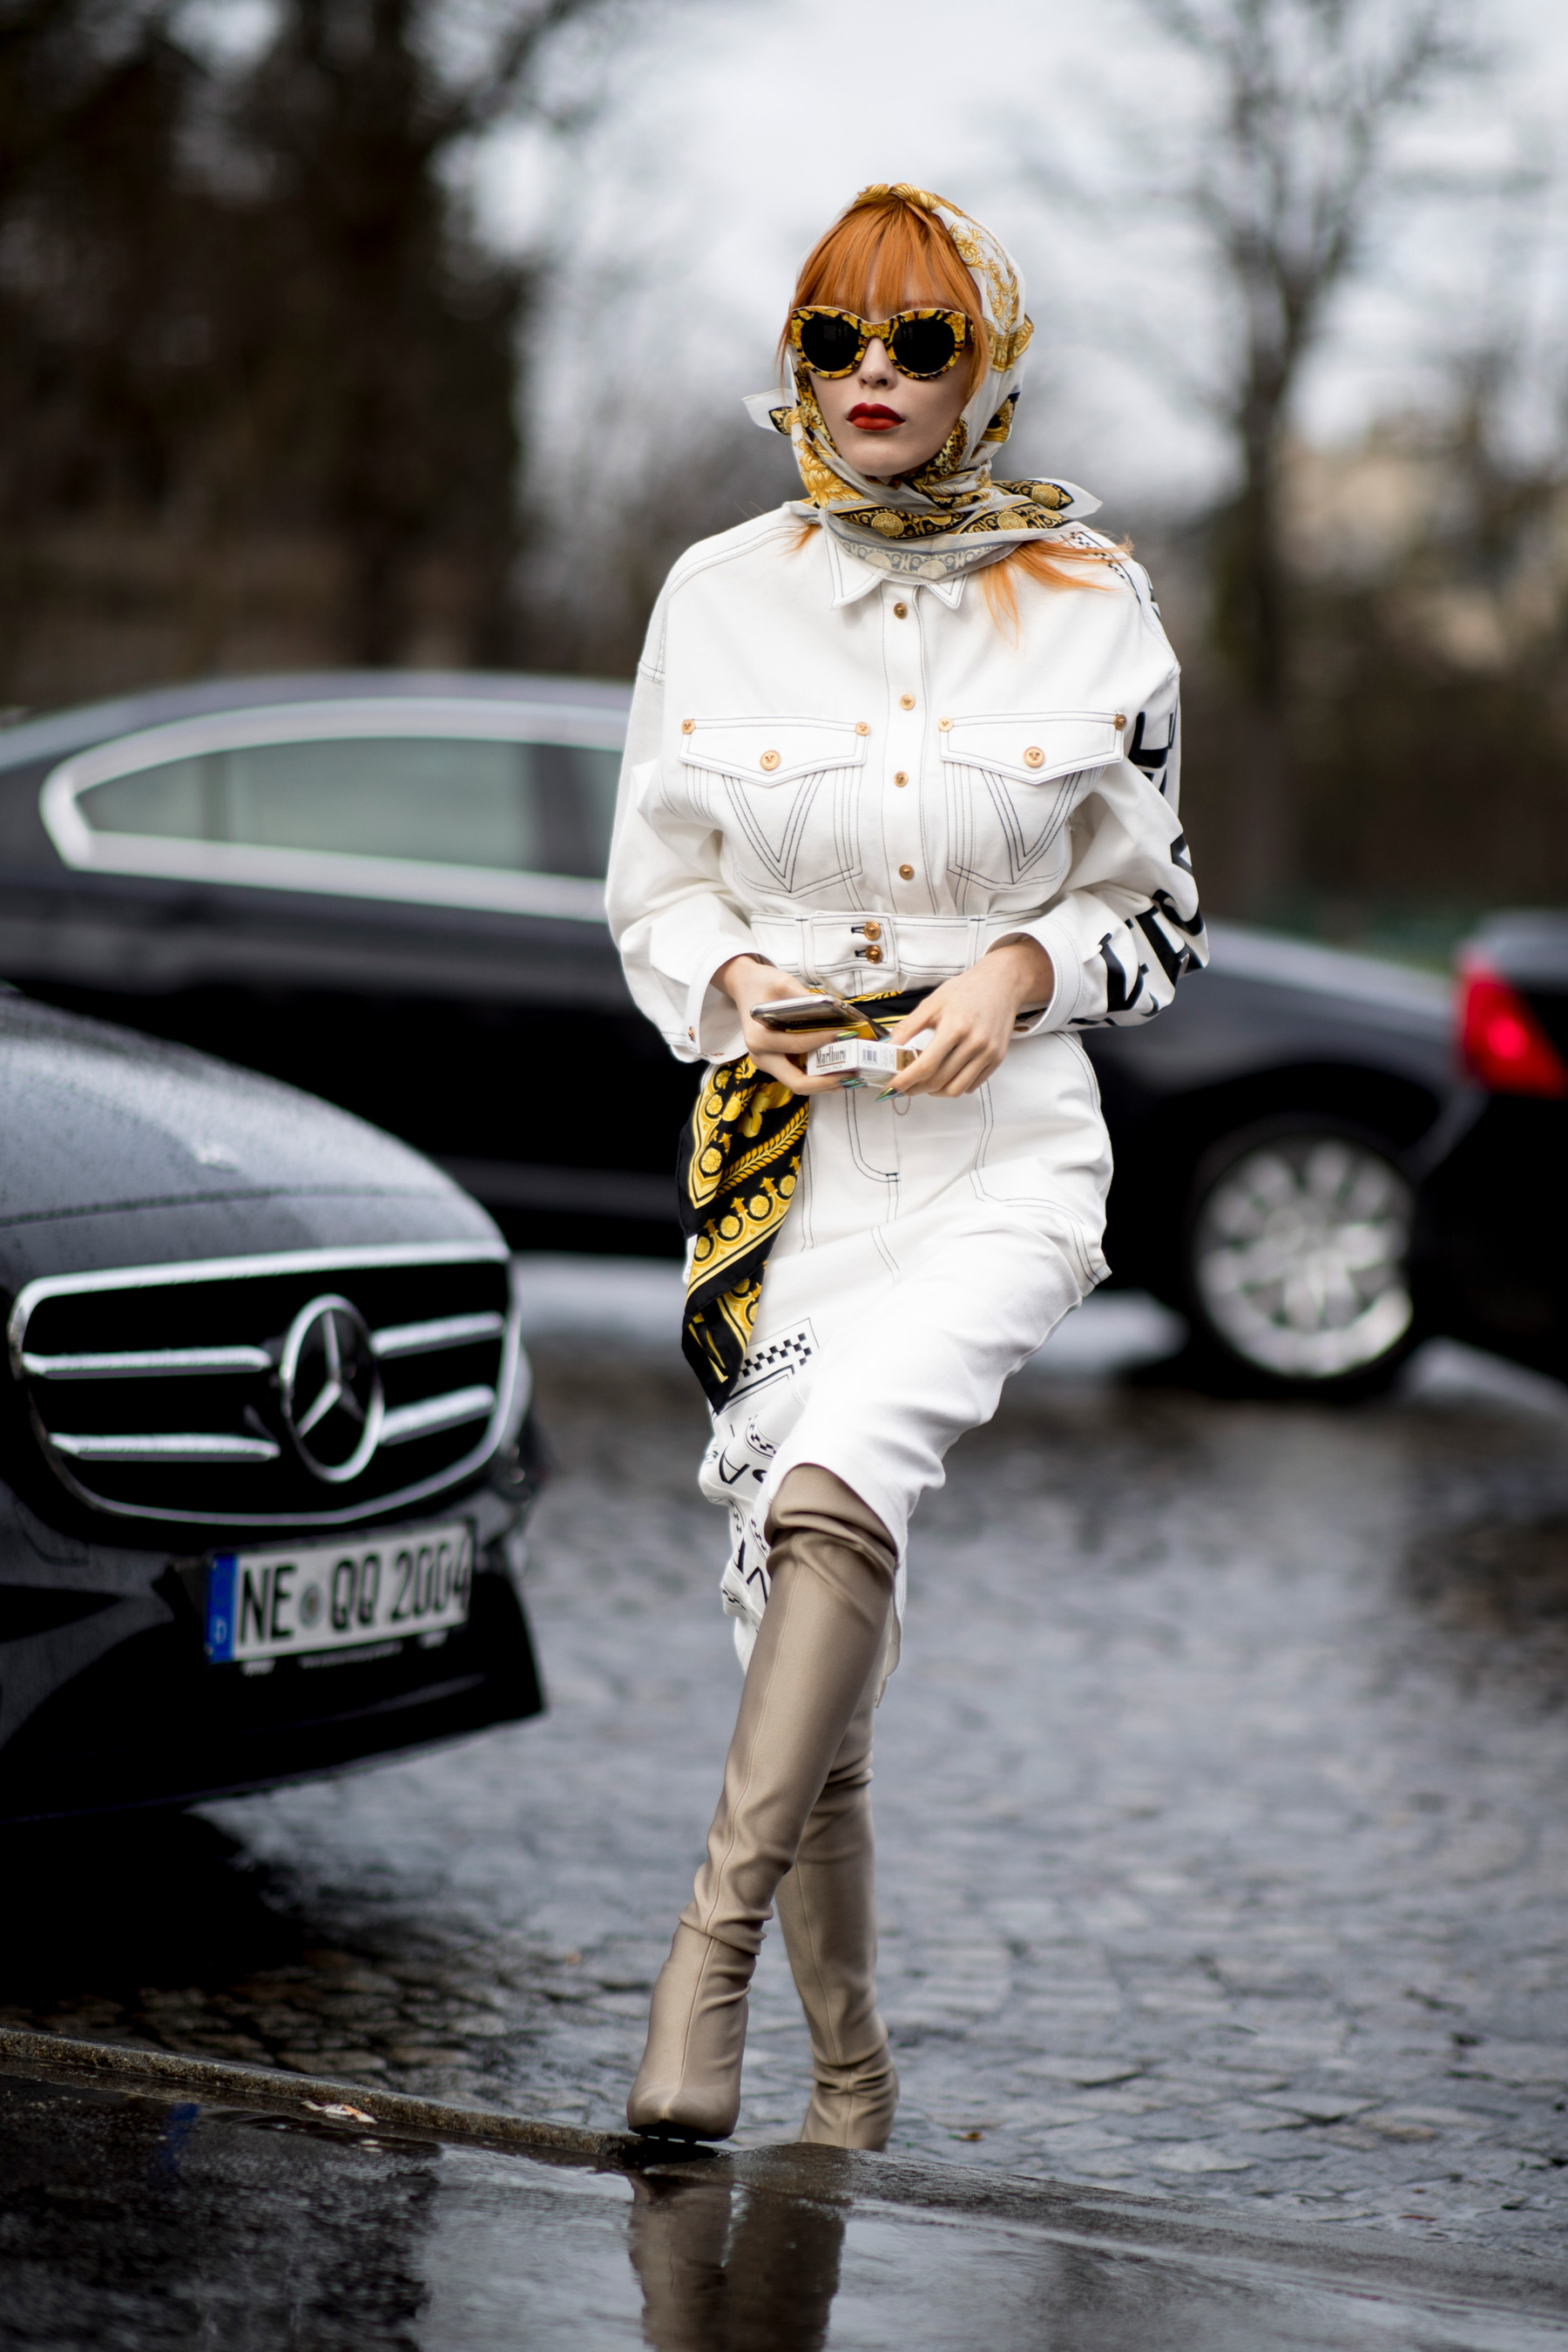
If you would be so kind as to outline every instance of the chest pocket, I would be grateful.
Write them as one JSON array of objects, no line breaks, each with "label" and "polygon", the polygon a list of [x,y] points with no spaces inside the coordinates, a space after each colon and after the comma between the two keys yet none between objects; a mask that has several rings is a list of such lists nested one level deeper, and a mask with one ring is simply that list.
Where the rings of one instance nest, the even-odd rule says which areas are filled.
[{"label": "chest pocket", "polygon": [[692,721],[681,730],[681,757],[692,782],[700,780],[711,820],[723,831],[738,868],[756,887],[790,895],[851,880],[859,874],[858,798],[868,740],[851,721],[782,717]]},{"label": "chest pocket", "polygon": [[1121,759],[1125,719],[1118,713],[1062,711],[954,718],[941,731],[948,806],[949,871],[956,882],[1003,887],[1030,884],[1047,897],[1064,879],[1068,857],[1065,829],[1085,773]]}]

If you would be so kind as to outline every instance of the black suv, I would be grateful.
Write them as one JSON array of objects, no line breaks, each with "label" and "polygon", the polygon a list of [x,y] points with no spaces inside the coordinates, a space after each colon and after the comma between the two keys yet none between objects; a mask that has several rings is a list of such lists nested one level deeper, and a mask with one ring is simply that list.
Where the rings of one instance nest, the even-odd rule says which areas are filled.
[{"label": "black suv", "polygon": [[426,1160],[361,1121],[265,1077],[0,992],[0,1265],[9,1364],[0,1401],[0,1821],[192,1799],[306,1776],[539,1711],[540,1689],[517,1585],[521,1524],[532,1483],[529,1389],[506,1245],[487,1214]]}]

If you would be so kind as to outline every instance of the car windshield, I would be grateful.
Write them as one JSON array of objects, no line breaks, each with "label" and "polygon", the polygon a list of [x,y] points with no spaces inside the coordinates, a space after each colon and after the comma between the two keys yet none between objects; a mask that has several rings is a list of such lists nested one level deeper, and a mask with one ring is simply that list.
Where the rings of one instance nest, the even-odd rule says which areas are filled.
[{"label": "car windshield", "polygon": [[614,750],[559,743],[411,737],[283,742],[216,750],[138,770],[81,791],[77,804],[93,832],[586,877],[604,876],[621,757]]}]

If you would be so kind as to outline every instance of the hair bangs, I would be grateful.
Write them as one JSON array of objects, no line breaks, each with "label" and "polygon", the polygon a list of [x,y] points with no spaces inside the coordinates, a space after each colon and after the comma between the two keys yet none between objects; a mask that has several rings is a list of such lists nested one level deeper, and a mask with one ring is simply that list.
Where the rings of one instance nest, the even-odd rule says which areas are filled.
[{"label": "hair bangs", "polygon": [[[901,309],[926,306],[961,310],[970,320],[971,337],[963,362],[971,392],[988,365],[989,339],[977,287],[946,225],[901,197],[889,194],[855,205],[819,239],[802,266],[790,308],[812,304],[834,305],[870,319],[887,318]],[[787,344],[787,329],[780,342],[781,367]]]}]

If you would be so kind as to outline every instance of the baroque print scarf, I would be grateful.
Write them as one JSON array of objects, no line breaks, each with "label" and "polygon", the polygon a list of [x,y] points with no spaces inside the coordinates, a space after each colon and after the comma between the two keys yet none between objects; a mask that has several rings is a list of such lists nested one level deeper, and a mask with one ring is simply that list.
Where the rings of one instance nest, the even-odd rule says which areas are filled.
[{"label": "baroque print scarf", "polygon": [[807,369],[789,356],[790,383],[776,392],[752,395],[744,403],[755,424],[790,437],[806,497],[791,508],[805,520],[822,523],[863,561],[886,572],[936,581],[996,559],[1022,541],[1052,536],[1097,510],[1101,501],[1067,480],[994,480],[991,457],[1009,437],[1023,381],[1023,359],[1035,330],[1024,309],[1024,285],[1016,262],[993,234],[948,200],[905,184],[877,184],[855,199],[896,194],[931,215],[949,230],[979,290],[990,342],[989,365],[942,449],[916,475],[889,481],[873,480],[856,472],[837,451],[821,414]]},{"label": "baroque print scarf", "polygon": [[[721,1410],[735,1388],[752,1335],[765,1264],[794,1196],[805,1145],[811,1097],[795,1095],[743,1055],[707,1071],[682,1139],[677,1172],[679,1223],[692,1244],[682,1323],[682,1349],[715,1413]],[[843,999],[885,1033],[914,1009],[929,992],[912,989]]]}]

